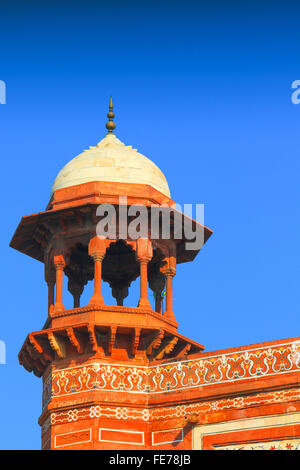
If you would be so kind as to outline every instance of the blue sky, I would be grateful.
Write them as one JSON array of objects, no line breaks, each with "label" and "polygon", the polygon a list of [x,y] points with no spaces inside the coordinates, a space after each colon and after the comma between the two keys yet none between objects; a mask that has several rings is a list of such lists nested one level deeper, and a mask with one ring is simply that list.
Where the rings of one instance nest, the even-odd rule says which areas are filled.
[{"label": "blue sky", "polygon": [[90,145],[94,145],[104,136],[108,99],[113,94],[118,137],[152,159],[166,175],[173,199],[179,203],[205,203],[205,224],[215,232],[194,262],[179,266],[174,283],[174,308],[180,332],[205,345],[207,351],[297,336],[299,331],[299,208],[300,202],[299,183],[300,165],[299,152],[300,106],[291,103],[291,83],[300,77],[299,62],[299,8],[288,2],[233,3],[227,2],[88,2],[26,2],[2,1],[0,7],[0,78],[7,84],[7,105],[0,105],[0,141],[2,221],[1,240],[2,252],[2,306],[0,318],[0,339],[5,341],[7,349],[7,365],[0,365],[0,448],[40,449],[40,432],[37,419],[41,411],[41,381],[18,365],[17,355],[28,332],[40,330],[46,318],[47,293],[41,264],[11,249],[8,245],[21,216],[44,210],[56,175],[67,162]]}]

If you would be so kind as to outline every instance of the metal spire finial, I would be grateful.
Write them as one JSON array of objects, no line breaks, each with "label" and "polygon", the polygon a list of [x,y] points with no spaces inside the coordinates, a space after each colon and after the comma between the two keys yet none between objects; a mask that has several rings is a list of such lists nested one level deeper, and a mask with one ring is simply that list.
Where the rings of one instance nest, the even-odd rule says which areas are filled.
[{"label": "metal spire finial", "polygon": [[108,131],[108,133],[112,133],[116,126],[113,120],[115,116],[115,115],[113,112],[113,104],[112,97],[110,97],[109,107],[109,111],[107,115],[107,116],[109,120],[106,124],[106,127]]}]

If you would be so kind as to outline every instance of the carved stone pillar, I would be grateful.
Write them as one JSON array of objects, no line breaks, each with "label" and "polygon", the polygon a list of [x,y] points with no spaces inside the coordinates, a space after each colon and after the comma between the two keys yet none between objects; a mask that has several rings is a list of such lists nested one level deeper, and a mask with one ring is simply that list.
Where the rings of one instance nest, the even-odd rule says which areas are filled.
[{"label": "carved stone pillar", "polygon": [[173,321],[176,321],[175,318],[173,310],[173,278],[176,273],[176,260],[175,256],[170,256],[167,261],[167,264],[161,268],[161,272],[165,275],[166,281],[166,310],[164,314],[165,317]]},{"label": "carved stone pillar", "polygon": [[54,307],[54,291],[55,281],[55,277],[53,278],[51,278],[46,281],[48,286],[48,313],[50,313],[53,311]]},{"label": "carved stone pillar", "polygon": [[171,270],[167,270],[165,273],[166,281],[166,310],[164,314],[165,316],[171,320],[175,320],[175,318],[173,310],[173,278],[175,274],[176,273]]},{"label": "carved stone pillar", "polygon": [[101,292],[102,265],[102,261],[105,255],[106,250],[105,241],[97,236],[95,236],[90,240],[89,247],[89,255],[93,258],[94,262],[94,294],[90,300],[89,305],[104,305],[104,301]]},{"label": "carved stone pillar", "polygon": [[63,255],[56,255],[58,256],[54,256],[54,264],[56,271],[56,296],[55,303],[53,311],[57,312],[65,310],[62,299],[63,295],[63,271],[66,265]]},{"label": "carved stone pillar", "polygon": [[138,305],[140,307],[144,307],[151,308],[150,302],[147,298],[147,267],[148,263],[152,258],[153,254],[151,241],[147,239],[143,238],[139,238],[137,241],[137,258],[140,264],[140,299]]}]

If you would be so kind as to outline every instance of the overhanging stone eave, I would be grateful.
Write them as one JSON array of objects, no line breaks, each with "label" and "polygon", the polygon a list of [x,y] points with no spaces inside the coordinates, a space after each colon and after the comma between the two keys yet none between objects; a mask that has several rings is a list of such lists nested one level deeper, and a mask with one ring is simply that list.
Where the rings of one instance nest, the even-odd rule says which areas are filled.
[{"label": "overhanging stone eave", "polygon": [[[99,360],[118,362],[114,355],[118,343],[118,338],[125,334],[128,338],[128,344],[122,346],[129,355],[128,359],[136,358],[136,365],[143,366],[151,363],[163,364],[163,360],[175,361],[187,357],[190,350],[199,351],[204,350],[202,345],[181,335],[166,325],[153,325],[142,322],[138,325],[106,323],[96,321],[92,322],[81,322],[76,324],[72,322],[68,325],[63,325],[53,328],[49,328],[34,332],[28,335],[19,353],[19,361],[26,369],[38,376],[42,376],[50,364],[56,361],[72,363],[72,357],[80,355],[83,361],[88,359],[91,355]],[[74,353],[69,353],[71,348]]]},{"label": "overhanging stone eave", "polygon": [[[54,210],[48,210],[34,214],[22,217],[22,218],[14,234],[10,243],[10,247],[42,262],[44,261],[43,249],[42,245],[43,241],[42,239],[40,244],[35,238],[38,227],[57,218],[56,223],[59,225],[60,217],[67,222],[71,219],[83,217],[93,208],[97,207],[98,203],[94,202],[90,202],[79,206],[66,208],[57,208]],[[177,258],[177,263],[179,264],[185,262],[192,261],[196,256],[202,247],[210,237],[214,231],[194,220],[189,218],[189,219],[193,225],[193,230],[204,230],[203,245],[195,250],[185,249],[186,243],[190,243],[183,232],[183,239],[174,240],[178,247],[183,247],[178,251]],[[182,223],[185,223],[185,218],[188,217],[176,210],[174,210],[184,218]]]}]

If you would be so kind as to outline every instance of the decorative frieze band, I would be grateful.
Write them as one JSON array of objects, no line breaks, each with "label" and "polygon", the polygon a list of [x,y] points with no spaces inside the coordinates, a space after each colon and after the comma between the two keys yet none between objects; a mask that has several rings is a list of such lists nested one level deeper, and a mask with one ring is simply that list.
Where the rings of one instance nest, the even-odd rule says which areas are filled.
[{"label": "decorative frieze band", "polygon": [[82,408],[75,408],[60,412],[52,413],[43,425],[42,432],[45,433],[48,429],[50,425],[70,423],[86,419],[97,418],[108,418],[120,420],[128,420],[149,422],[177,418],[183,418],[187,416],[203,415],[224,410],[228,410],[241,409],[253,406],[259,406],[269,404],[281,403],[300,400],[300,392],[298,388],[294,388],[286,390],[270,392],[213,401],[151,409],[120,407],[112,407],[99,405]]},{"label": "decorative frieze band", "polygon": [[300,369],[300,341],[281,344],[272,347],[268,346],[189,360],[149,367],[143,367],[127,365],[109,365],[105,363],[94,363],[62,370],[53,370],[44,382],[44,394],[43,401],[44,405],[49,402],[51,396],[55,397],[87,392],[93,390],[147,394],[156,394],[219,384],[290,373]]}]

